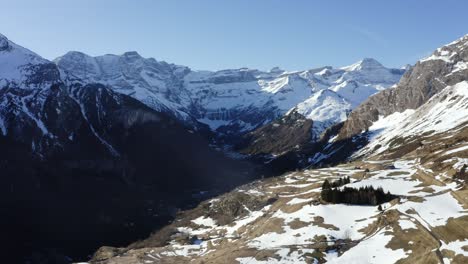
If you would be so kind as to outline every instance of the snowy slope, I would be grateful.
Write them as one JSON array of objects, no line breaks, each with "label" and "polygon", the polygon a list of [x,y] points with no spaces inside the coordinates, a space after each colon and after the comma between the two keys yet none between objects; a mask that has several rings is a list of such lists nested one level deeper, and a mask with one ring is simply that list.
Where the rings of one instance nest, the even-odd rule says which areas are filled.
[{"label": "snowy slope", "polygon": [[401,79],[397,76],[402,73],[402,70],[392,69],[388,69],[384,67],[379,62],[374,59],[366,58],[356,63],[346,67],[340,68],[345,71],[339,79],[333,83],[331,89],[345,98],[352,104],[353,109],[370,96],[395,84]]},{"label": "snowy slope", "polygon": [[157,61],[153,59],[145,59],[135,52],[127,52],[120,56],[114,55],[105,55],[96,57],[92,57],[80,52],[70,52],[54,60],[61,70],[62,76],[70,83],[78,82],[82,84],[91,83],[101,83],[109,86],[116,91],[133,97],[141,101],[156,110],[170,112],[177,116],[180,119],[185,120],[187,117],[186,111],[179,111],[188,103],[181,104],[179,100],[188,100],[180,89],[181,82],[181,78],[189,68]]},{"label": "snowy slope", "polygon": [[31,51],[20,46],[10,41],[4,36],[0,34],[0,88],[7,86],[11,87],[34,88],[41,88],[50,86],[51,84],[59,82],[59,75],[55,65]]},{"label": "snowy slope", "polygon": [[[409,108],[402,112],[396,112],[386,116],[382,116],[369,127],[370,137],[370,143],[364,148],[357,152],[355,156],[372,153],[377,154],[387,150],[392,143],[399,139],[412,138],[420,137],[421,135],[428,136],[443,133],[447,131],[455,132],[462,125],[468,123],[468,35],[463,37],[438,49],[431,55],[420,60],[417,65],[424,65],[434,63],[451,66],[448,71],[441,76],[432,77],[440,84],[446,86],[438,92],[422,105],[414,110]],[[446,83],[455,83],[452,85],[446,85]]]},{"label": "snowy slope", "polygon": [[375,122],[369,129],[372,134],[370,143],[357,154],[365,153],[371,150],[375,153],[379,153],[387,149],[391,141],[397,138],[413,137],[424,134],[426,135],[441,133],[455,128],[463,124],[468,122],[468,81],[463,81],[453,86],[449,86],[433,97],[426,103],[416,110],[409,109],[402,113],[397,112],[391,115],[382,118]]},{"label": "snowy slope", "polygon": [[[169,226],[142,243],[140,251],[125,250],[104,263],[136,263],[143,259],[145,263],[183,263],[188,260],[198,263],[385,263],[411,263],[422,258],[427,262],[462,263],[468,259],[468,234],[455,226],[465,224],[467,215],[466,204],[460,197],[464,191],[460,182],[449,180],[444,182],[436,180],[429,181],[427,177],[434,179],[440,173],[429,170],[416,160],[401,159],[392,161],[365,161],[349,165],[295,172],[273,179],[260,181],[243,187],[203,203],[199,207],[183,213]],[[320,198],[321,185],[325,179],[331,180],[348,175],[352,180],[348,187],[370,186],[381,187],[401,197],[381,205],[382,211],[375,206],[325,203]],[[160,246],[154,246],[151,239],[166,239]],[[173,232],[171,236],[163,236],[169,230]],[[366,173],[364,167],[371,171]]]},{"label": "snowy slope", "polygon": [[328,67],[296,72],[288,72],[275,68],[268,72],[245,68],[216,71],[195,71],[188,68],[154,60],[143,58],[135,52],[129,52],[122,55],[108,55],[93,57],[77,52],[69,52],[55,61],[65,76],[71,81],[78,80],[88,83],[95,82],[107,84],[117,91],[130,95],[155,109],[171,112],[183,120],[190,116],[218,131],[227,129],[236,132],[245,132],[267,123],[283,115],[300,104],[305,113],[313,109],[303,109],[309,105],[324,108],[328,106],[304,101],[317,96],[317,92],[327,89],[336,92],[340,97],[340,113],[333,113],[329,119],[332,123],[341,121],[343,116],[351,109],[371,95],[396,83],[405,70],[387,69],[373,59],[365,59],[350,66],[338,69]]},{"label": "snowy slope", "polygon": [[344,124],[339,134],[339,140],[344,140],[360,134],[364,131],[382,116],[387,116],[396,112],[403,112],[408,109],[416,109],[425,103],[432,97],[447,87],[455,85],[460,82],[468,79],[468,34],[456,41],[439,48],[433,52],[433,54],[417,62],[403,77],[398,84],[391,88],[380,92],[374,95],[353,110]]},{"label": "snowy slope", "polygon": [[338,94],[328,89],[318,92],[303,102],[299,103],[296,108],[298,113],[302,114],[305,117],[314,121],[313,126],[314,134],[319,135],[327,128],[336,123],[346,120],[347,114],[352,108],[350,102]]}]

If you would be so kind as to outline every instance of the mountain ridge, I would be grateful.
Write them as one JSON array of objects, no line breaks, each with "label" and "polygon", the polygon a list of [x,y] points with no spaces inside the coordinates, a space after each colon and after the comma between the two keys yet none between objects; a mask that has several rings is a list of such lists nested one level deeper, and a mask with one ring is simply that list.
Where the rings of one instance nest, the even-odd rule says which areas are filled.
[{"label": "mountain ridge", "polygon": [[[270,262],[354,261],[364,254],[363,248],[370,247],[386,254],[367,256],[369,260],[391,254],[390,260],[410,263],[419,258],[430,261],[465,261],[464,242],[468,236],[455,228],[466,224],[466,203],[461,197],[466,194],[468,90],[468,36],[441,48],[409,69],[397,85],[393,82],[406,70],[385,68],[374,59],[364,59],[344,69],[327,67],[289,73],[278,69],[267,72],[244,68],[214,72],[195,72],[185,67],[142,58],[137,52],[127,52],[123,56],[105,55],[96,59],[75,51],[52,63],[0,36],[0,60],[14,62],[12,67],[0,72],[0,129],[2,185],[1,201],[9,215],[1,219],[3,227],[13,227],[3,233],[14,235],[13,244],[25,245],[11,250],[29,250],[24,243],[32,236],[38,241],[45,238],[83,250],[74,257],[96,246],[95,233],[107,235],[99,244],[125,243],[124,239],[110,235],[120,230],[128,237],[143,236],[178,216],[175,221],[148,238],[125,248],[102,248],[94,255],[92,263],[142,262],[184,263],[188,258],[202,263],[222,258],[225,262]],[[349,175],[353,179],[346,187],[383,186],[399,197],[380,208],[330,204],[320,199],[322,181]],[[240,151],[253,159],[228,159],[220,148],[202,134],[203,126],[209,126],[218,136],[243,138]],[[196,206],[200,202],[249,180],[251,183]],[[424,243],[406,244],[409,230]],[[289,170],[298,170],[279,177],[253,181]],[[327,166],[345,161],[350,163],[331,168],[313,169],[312,166]],[[76,240],[66,242],[71,227]],[[443,217],[435,218],[433,210],[443,211]],[[52,252],[50,257],[67,259]],[[84,246],[79,239],[92,241]],[[195,206],[194,210],[175,213]],[[365,218],[352,212],[361,212]],[[231,251],[234,244],[239,250]]]},{"label": "mountain ridge", "polygon": [[[231,159],[210,147],[210,143],[201,133],[196,133],[165,113],[150,108],[138,100],[98,83],[84,84],[62,80],[57,66],[34,53],[11,42],[1,42],[4,49],[0,51],[0,68],[9,67],[7,71],[0,71],[0,161],[1,180],[0,201],[4,216],[0,221],[2,235],[1,241],[7,256],[4,261],[12,263],[22,262],[47,263],[54,261],[61,263],[70,263],[70,258],[79,259],[91,254],[101,243],[123,244],[148,233],[170,220],[178,209],[190,207],[203,198],[250,180],[257,168],[248,162]],[[71,233],[75,239],[69,239]]]},{"label": "mountain ridge", "polygon": [[[452,85],[462,80],[466,71],[466,66],[468,59],[468,52],[466,47],[468,42],[468,35],[465,36],[436,50],[432,55],[417,62],[415,66],[404,75],[398,86],[371,97],[353,112],[346,122],[340,135],[340,140],[356,134],[364,130],[369,126],[370,122],[375,121],[379,114],[384,115],[388,115],[394,112],[401,112],[408,108],[414,109],[420,106],[436,93],[448,85]],[[406,94],[403,88],[408,87],[418,87],[418,90],[412,94],[407,94],[412,91],[410,89]],[[387,108],[380,107],[384,101],[391,102],[386,104]],[[435,80],[431,75],[438,74],[441,78]],[[458,62],[454,63],[448,58],[454,58]]]},{"label": "mountain ridge", "polygon": [[[354,107],[366,97],[397,82],[405,70],[397,69],[387,69],[373,59],[363,59],[352,67],[334,69],[328,66],[310,70],[289,72],[278,69],[267,72],[245,68],[214,71],[194,71],[187,67],[143,58],[136,53],[132,53],[138,65],[134,67],[127,62],[128,52],[121,55],[106,55],[93,57],[77,52],[71,52],[54,60],[62,71],[78,75],[86,82],[100,82],[111,85],[118,91],[131,95],[153,108],[172,112],[178,118],[183,120],[191,116],[198,121],[207,125],[220,134],[243,134],[282,116],[318,91],[324,89],[333,90],[348,100],[350,105],[344,112]],[[112,57],[116,65],[111,66],[105,61]],[[86,78],[84,71],[92,77]],[[338,122],[343,120],[332,120],[332,122]],[[252,116],[253,111],[258,114]],[[102,74],[103,68],[106,73]]]},{"label": "mountain ridge", "polygon": [[[90,263],[108,264],[135,263],[142,261],[150,263],[259,263],[442,263],[466,263],[468,259],[468,232],[463,227],[468,224],[467,182],[468,176],[468,77],[467,62],[468,36],[441,48],[412,67],[398,84],[371,97],[354,110],[347,120],[325,131],[319,142],[298,147],[297,154],[321,167],[308,166],[302,169],[297,166],[281,176],[256,181],[204,202],[194,209],[182,212],[177,219],[144,240],[136,242],[124,248],[103,247],[95,253]],[[300,132],[307,131],[312,125],[301,117],[294,119],[295,110],[289,114],[252,132],[269,132],[254,139],[270,141],[277,150],[286,144],[300,142]],[[378,189],[393,199],[382,203],[363,203],[351,197],[345,202],[332,202],[324,198],[331,189],[330,182],[334,185],[332,195],[338,197],[339,193],[356,192],[361,197],[371,190]],[[294,139],[277,142],[270,137],[275,134],[284,139],[287,133],[294,135]],[[250,145],[255,151],[259,149],[255,142]],[[394,98],[405,98],[398,105]]]}]

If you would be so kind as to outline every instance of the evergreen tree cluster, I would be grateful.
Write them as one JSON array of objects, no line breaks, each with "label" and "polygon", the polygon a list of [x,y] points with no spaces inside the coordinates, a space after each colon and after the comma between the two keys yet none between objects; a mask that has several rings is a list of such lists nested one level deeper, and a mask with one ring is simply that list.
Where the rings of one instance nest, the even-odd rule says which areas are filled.
[{"label": "evergreen tree cluster", "polygon": [[[350,177],[348,176],[346,177],[340,178],[337,180],[330,183],[330,186],[333,188],[339,187],[344,185],[350,183]],[[325,182],[324,183],[325,185]]]},{"label": "evergreen tree cluster", "polygon": [[347,177],[331,183],[326,179],[322,186],[321,196],[323,200],[332,203],[341,203],[361,205],[377,205],[386,202],[390,201],[397,197],[389,192],[385,193],[381,186],[376,189],[372,186],[361,187],[357,189],[355,188],[345,187],[341,190],[337,188],[349,182],[349,177]]}]

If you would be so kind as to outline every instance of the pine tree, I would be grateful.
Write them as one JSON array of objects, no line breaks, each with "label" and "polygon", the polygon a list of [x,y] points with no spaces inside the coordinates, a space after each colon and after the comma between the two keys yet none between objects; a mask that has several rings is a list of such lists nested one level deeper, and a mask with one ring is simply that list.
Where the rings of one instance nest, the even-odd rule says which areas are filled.
[{"label": "pine tree", "polygon": [[329,182],[327,178],[322,185],[322,187],[321,196],[322,200],[330,202],[331,196],[331,187]]},{"label": "pine tree", "polygon": [[327,178],[323,183],[322,186],[322,190],[326,190],[331,189],[331,186],[329,181],[328,180]]}]

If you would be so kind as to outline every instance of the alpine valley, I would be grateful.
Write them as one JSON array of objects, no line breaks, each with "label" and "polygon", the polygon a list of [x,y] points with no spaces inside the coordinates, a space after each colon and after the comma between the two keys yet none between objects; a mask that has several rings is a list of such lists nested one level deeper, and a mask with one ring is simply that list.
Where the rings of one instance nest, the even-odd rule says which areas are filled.
[{"label": "alpine valley", "polygon": [[[343,68],[324,67],[294,72],[274,68],[267,72],[248,68],[213,71],[199,71],[141,56],[133,51],[118,55],[91,56],[73,50],[51,62],[0,35],[0,168],[2,183],[0,188],[2,247],[5,263],[66,263],[84,261],[91,263],[441,263],[468,263],[468,35],[438,49],[412,66],[392,70],[368,57]],[[360,189],[359,196],[340,196]],[[375,191],[384,195],[364,196]]]}]

